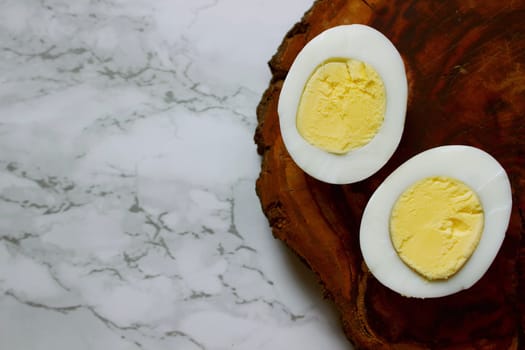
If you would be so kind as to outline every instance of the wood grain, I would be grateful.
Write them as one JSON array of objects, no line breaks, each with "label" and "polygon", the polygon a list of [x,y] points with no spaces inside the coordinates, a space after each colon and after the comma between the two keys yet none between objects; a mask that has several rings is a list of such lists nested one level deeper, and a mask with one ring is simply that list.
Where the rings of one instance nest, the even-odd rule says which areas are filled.
[{"label": "wood grain", "polygon": [[[262,169],[256,187],[262,208],[270,223],[275,237],[281,240],[301,258],[318,276],[329,298],[333,300],[341,314],[342,326],[350,341],[359,349],[525,349],[525,25],[525,1],[483,1],[319,0],[288,33],[270,63],[273,78],[257,109],[259,123],[255,137],[262,160]],[[412,156],[429,148],[449,144],[465,144],[481,148],[494,156],[508,172],[513,190],[513,209],[509,228],[501,250],[486,275],[470,289],[448,297],[421,300],[402,297],[379,284],[369,272],[362,259],[358,239],[360,218],[370,196],[387,175]],[[302,47],[320,32],[337,24],[365,23],[381,31],[395,44],[404,59],[409,82],[409,99],[405,129],[399,148],[386,166],[373,176],[361,182],[343,186],[325,184],[308,176],[295,165],[284,147],[278,124],[277,104],[282,83],[291,64]]]}]

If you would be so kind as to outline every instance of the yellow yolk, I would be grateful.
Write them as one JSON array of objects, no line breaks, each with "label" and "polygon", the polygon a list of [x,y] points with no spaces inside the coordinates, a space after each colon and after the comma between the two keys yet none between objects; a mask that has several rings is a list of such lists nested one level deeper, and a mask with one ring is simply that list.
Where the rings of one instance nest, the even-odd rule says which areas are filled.
[{"label": "yellow yolk", "polygon": [[400,258],[411,268],[429,280],[446,279],[456,273],[464,264],[473,253],[480,239],[484,223],[483,209],[477,196],[467,185],[455,179],[446,177],[430,177],[417,182],[410,187],[399,197],[392,210],[390,221],[390,232],[392,243]]},{"label": "yellow yolk", "polygon": [[354,59],[342,60],[328,61],[319,66],[308,80],[300,100],[296,119],[296,123],[299,134],[309,143],[319,148],[332,153],[343,154],[349,151],[363,146],[370,142],[377,133],[383,123],[386,105],[385,90],[383,82],[379,75],[370,65]]}]

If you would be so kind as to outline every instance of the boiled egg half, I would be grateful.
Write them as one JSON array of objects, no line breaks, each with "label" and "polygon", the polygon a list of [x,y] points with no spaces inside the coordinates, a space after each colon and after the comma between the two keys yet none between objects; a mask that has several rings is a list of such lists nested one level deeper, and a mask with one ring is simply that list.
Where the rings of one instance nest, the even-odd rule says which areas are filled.
[{"label": "boiled egg half", "polygon": [[364,211],[360,227],[360,245],[364,260],[370,271],[383,285],[405,296],[423,298],[439,297],[449,295],[470,287],[478,281],[490,267],[502,244],[509,223],[512,205],[511,186],[506,172],[496,159],[480,149],[468,146],[451,145],[434,148],[423,152],[408,160],[386,178],[371,197]]},{"label": "boiled egg half", "polygon": [[363,180],[379,170],[390,158],[399,144],[404,126],[408,92],[406,74],[402,58],[392,43],[383,34],[368,26],[355,24],[334,27],[323,32],[306,44],[294,61],[283,84],[278,103],[278,110],[281,134],[286,148],[294,161],[301,169],[316,179],[333,184],[344,184]]}]

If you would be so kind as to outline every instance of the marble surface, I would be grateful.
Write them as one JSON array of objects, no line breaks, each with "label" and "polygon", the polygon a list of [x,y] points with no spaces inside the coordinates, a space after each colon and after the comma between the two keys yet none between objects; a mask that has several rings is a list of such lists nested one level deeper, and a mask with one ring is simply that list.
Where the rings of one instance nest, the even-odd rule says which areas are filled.
[{"label": "marble surface", "polygon": [[252,137],[256,125],[255,108],[270,78],[267,63],[285,34],[311,5],[312,0],[198,0],[128,0],[0,0],[0,349],[348,349],[333,307],[323,300],[317,281],[280,242],[273,239],[253,188],[261,164]]}]

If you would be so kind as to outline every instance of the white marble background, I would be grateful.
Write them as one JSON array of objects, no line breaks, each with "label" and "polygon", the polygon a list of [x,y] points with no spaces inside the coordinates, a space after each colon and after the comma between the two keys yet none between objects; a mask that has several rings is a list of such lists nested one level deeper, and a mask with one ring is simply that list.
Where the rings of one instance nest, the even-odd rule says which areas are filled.
[{"label": "white marble background", "polygon": [[252,138],[256,123],[255,108],[270,78],[266,63],[288,30],[311,5],[312,0],[172,0],[77,0],[0,0],[0,349],[348,349],[332,306],[323,300],[315,278],[271,235],[253,188],[260,164]]}]

